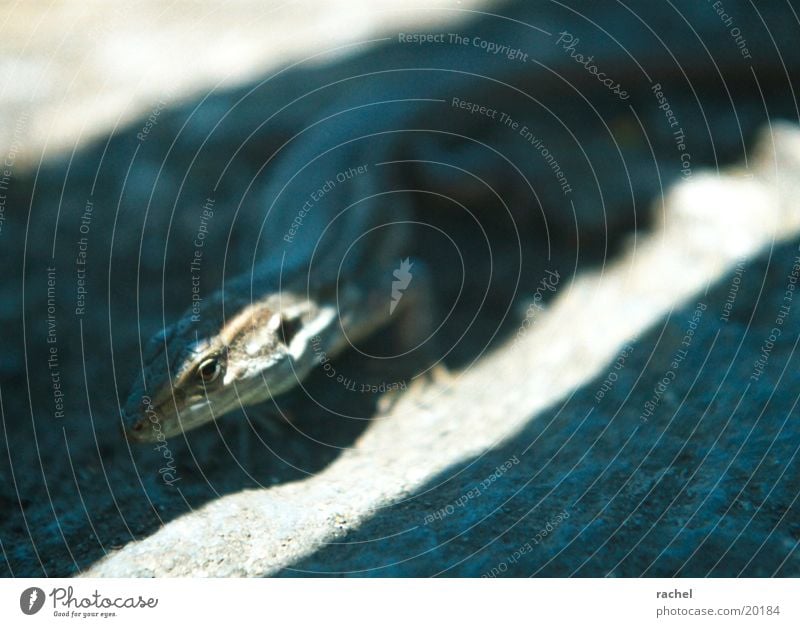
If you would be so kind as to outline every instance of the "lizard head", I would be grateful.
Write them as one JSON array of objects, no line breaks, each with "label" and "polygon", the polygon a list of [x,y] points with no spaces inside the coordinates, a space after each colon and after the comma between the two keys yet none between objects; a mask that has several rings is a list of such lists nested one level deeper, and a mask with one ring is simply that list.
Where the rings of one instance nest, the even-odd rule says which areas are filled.
[{"label": "lizard head", "polygon": [[240,407],[261,402],[290,389],[312,368],[314,356],[310,346],[311,338],[320,328],[321,319],[334,317],[307,301],[287,299],[285,295],[274,302],[268,300],[247,305],[225,322],[196,324],[187,316],[155,335],[148,344],[143,354],[144,368],[134,385],[123,411],[127,438],[133,441],[150,442],[163,440],[202,425]]}]

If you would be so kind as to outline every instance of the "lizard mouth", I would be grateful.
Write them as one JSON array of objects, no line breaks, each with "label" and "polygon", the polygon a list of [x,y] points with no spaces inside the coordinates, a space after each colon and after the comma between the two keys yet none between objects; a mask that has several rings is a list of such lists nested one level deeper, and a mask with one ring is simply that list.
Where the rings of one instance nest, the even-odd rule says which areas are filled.
[{"label": "lizard mouth", "polygon": [[130,426],[123,429],[126,439],[130,442],[141,442],[146,441],[146,425],[144,421],[140,419]]},{"label": "lizard mouth", "polygon": [[182,409],[178,415],[174,409],[168,411],[160,407],[156,407],[145,402],[139,412],[126,420],[125,436],[129,441],[139,443],[160,442],[215,420],[210,401],[199,401]]},{"label": "lizard mouth", "polygon": [[168,428],[168,423],[162,419],[160,415],[153,410],[150,409],[135,418],[124,430],[127,440],[136,443],[142,443],[162,441],[174,434]]},{"label": "lizard mouth", "polygon": [[137,443],[160,442],[181,432],[176,420],[166,416],[164,412],[150,403],[148,398],[135,414],[128,413],[125,417],[126,428],[123,430],[128,441]]}]

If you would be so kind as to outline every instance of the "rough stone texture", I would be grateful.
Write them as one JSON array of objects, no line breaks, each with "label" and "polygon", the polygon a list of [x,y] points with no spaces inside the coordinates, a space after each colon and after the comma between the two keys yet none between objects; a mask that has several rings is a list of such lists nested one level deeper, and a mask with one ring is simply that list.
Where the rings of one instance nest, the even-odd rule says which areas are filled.
[{"label": "rough stone texture", "polygon": [[[404,399],[375,423],[329,467],[302,482],[223,497],[102,561],[86,574],[115,576],[311,574],[478,575],[796,575],[800,572],[797,457],[800,435],[793,423],[800,386],[795,352],[800,309],[794,301],[759,381],[750,382],[755,360],[774,325],[789,280],[800,272],[799,241],[774,242],[799,232],[800,218],[794,199],[800,168],[800,130],[780,127],[752,159],[753,178],[734,173],[700,177],[673,190],[666,202],[663,224],[598,275],[580,276],[564,289],[517,346],[504,345],[446,385],[436,385]],[[671,370],[676,375],[647,421],[640,419],[660,380]],[[728,322],[720,320],[736,275],[741,281]],[[705,305],[687,348],[682,344],[699,303]],[[619,373],[611,390],[598,402],[595,397],[610,372]],[[730,274],[738,259],[746,259],[742,274]],[[615,370],[621,345],[625,347],[624,367]],[[670,364],[684,347],[687,353],[676,369]],[[773,147],[781,167],[776,177]]]},{"label": "rough stone texture", "polygon": [[[294,422],[262,420],[276,409],[269,403],[169,442],[181,478],[176,490],[160,481],[161,452],[129,445],[120,437],[118,406],[138,365],[140,342],[186,307],[187,274],[181,274],[208,185],[234,150],[242,148],[219,190],[219,210],[208,247],[225,246],[230,217],[267,153],[318,111],[297,106],[285,128],[244,141],[268,108],[318,80],[337,78],[394,60],[366,52],[297,70],[266,84],[211,133],[251,85],[238,83],[303,52],[403,27],[397,14],[332,9],[318,20],[305,17],[322,9],[312,2],[277,26],[279,42],[260,36],[267,13],[244,1],[222,16],[200,1],[199,32],[192,34],[193,12],[160,16],[149,2],[114,20],[87,48],[66,34],[63,50],[52,43],[68,17],[90,25],[94,16],[61,2],[37,32],[20,27],[15,41],[32,43],[14,62],[1,102],[3,154],[10,141],[17,158],[0,240],[7,279],[0,284],[0,418],[0,573],[11,575],[193,576],[351,573],[381,575],[798,575],[798,529],[797,302],[793,300],[758,381],[750,378],[778,317],[798,252],[800,131],[776,118],[798,116],[781,64],[797,68],[800,48],[784,45],[779,60],[749,2],[727,2],[759,52],[752,72],[737,66],[739,51],[706,3],[685,3],[681,13],[649,0],[638,7],[686,67],[720,69],[687,86],[664,72],[667,53],[638,30],[638,18],[624,9],[586,8],[593,20],[615,36],[631,34],[634,55],[663,85],[691,140],[693,175],[680,184],[679,156],[661,110],[630,59],[587,21],[525,2],[507,9],[557,34],[564,24],[600,48],[640,92],[630,110],[592,90],[587,74],[549,40],[530,36],[537,55],[558,66],[587,102],[555,80],[531,88],[581,138],[579,151],[554,124],[540,124],[576,187],[571,207],[553,186],[548,166],[487,123],[475,125],[530,170],[549,232],[518,217],[526,263],[522,284],[514,286],[515,251],[496,247],[493,271],[518,294],[490,293],[481,317],[449,361],[450,379],[416,384],[398,399],[333,389],[318,372],[306,384],[322,407],[297,393],[280,400]],[[66,397],[66,419],[54,419],[47,359],[47,269],[56,258],[58,346]],[[90,190],[96,204],[90,232],[89,309],[84,319],[73,317],[75,238]],[[472,257],[465,296],[453,319],[468,322],[482,294],[481,240],[458,232],[466,223],[438,210],[434,216]],[[383,371],[353,352],[336,361],[336,368],[369,383],[408,378],[409,370]],[[779,5],[760,7],[771,34],[783,45],[794,25]],[[548,268],[562,275],[543,312],[527,308]],[[146,142],[135,139],[167,84],[180,94],[161,112]],[[531,212],[504,169],[494,177],[514,209]],[[133,33],[148,32],[140,62],[121,72]],[[454,287],[447,260],[431,253],[445,303]],[[487,158],[455,143],[444,154],[462,167]],[[699,301],[706,305],[678,368],[672,367]],[[676,373],[645,422],[641,415],[669,370]],[[457,178],[432,182],[469,198],[475,189]],[[21,111],[30,114],[18,146],[13,132]],[[210,93],[215,82],[230,74],[237,85]],[[738,288],[728,320],[720,319],[734,286]],[[190,67],[194,58],[215,59],[220,66]],[[216,265],[203,276],[212,285],[223,275]],[[372,340],[377,350],[392,342],[388,332]],[[86,62],[74,83],[65,67]],[[158,54],[158,42],[177,42],[169,52]],[[397,64],[429,53],[412,49]],[[509,243],[501,230],[490,234],[494,243]],[[756,128],[762,132],[757,151],[750,148]],[[704,35],[695,40],[683,17]],[[618,377],[598,400],[610,373]],[[244,43],[232,49],[229,31]],[[357,14],[365,30],[351,30]],[[443,123],[464,121],[448,113]]]}]

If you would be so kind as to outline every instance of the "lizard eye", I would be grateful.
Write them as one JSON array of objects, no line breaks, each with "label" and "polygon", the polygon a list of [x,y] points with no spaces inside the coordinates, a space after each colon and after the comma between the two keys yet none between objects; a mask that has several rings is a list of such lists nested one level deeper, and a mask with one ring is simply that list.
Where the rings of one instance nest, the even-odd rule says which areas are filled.
[{"label": "lizard eye", "polygon": [[278,331],[279,337],[283,343],[288,346],[299,331],[300,331],[302,324],[299,318],[291,319],[281,315],[280,324]]},{"label": "lizard eye", "polygon": [[217,358],[212,357],[204,360],[199,366],[197,370],[197,375],[203,384],[210,384],[217,380],[222,373],[223,369],[222,365]]}]

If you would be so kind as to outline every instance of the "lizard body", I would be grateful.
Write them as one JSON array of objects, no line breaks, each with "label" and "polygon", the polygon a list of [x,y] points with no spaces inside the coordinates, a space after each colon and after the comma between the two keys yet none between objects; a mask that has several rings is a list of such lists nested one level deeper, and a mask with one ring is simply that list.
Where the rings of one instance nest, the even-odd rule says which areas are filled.
[{"label": "lizard body", "polygon": [[[173,436],[219,417],[237,407],[262,401],[292,388],[318,364],[321,351],[331,357],[388,322],[392,303],[392,270],[414,254],[411,219],[415,193],[407,179],[393,178],[397,161],[419,159],[429,163],[412,182],[418,187],[477,196],[488,187],[522,199],[516,204],[526,212],[543,214],[549,228],[558,222],[580,233],[612,230],[604,195],[613,190],[635,209],[637,200],[664,191],[660,168],[680,155],[655,94],[662,89],[681,116],[681,132],[692,138],[692,161],[717,163],[718,152],[739,153],[742,133],[723,132],[712,138],[697,90],[710,89],[724,105],[727,91],[718,85],[724,75],[745,82],[752,72],[742,72],[739,50],[722,41],[711,64],[697,62],[691,38],[668,42],[678,57],[692,57],[689,66],[664,62],[663,42],[646,36],[634,10],[585,1],[579,20],[572,10],[536,3],[513,3],[507,21],[491,15],[460,41],[427,46],[396,44],[345,63],[348,71],[327,77],[324,66],[309,78],[309,90],[283,107],[298,126],[277,155],[264,155],[269,180],[257,201],[262,218],[251,267],[204,300],[198,322],[190,312],[155,336],[144,351],[142,370],[122,411],[128,437],[139,442]],[[670,5],[647,6],[662,25],[685,28],[684,17]],[[525,58],[492,54],[474,43],[483,41],[526,52]],[[605,24],[626,41],[602,47],[595,22]],[[598,67],[626,89],[623,101],[598,81]],[[776,71],[767,57],[749,62],[763,81]],[[556,184],[556,166],[581,186]],[[594,70],[575,55],[584,50]],[[250,116],[258,116],[258,103],[249,103]],[[480,172],[486,181],[463,173]]]},{"label": "lizard body", "polygon": [[292,388],[311,371],[323,355],[332,357],[389,321],[392,269],[407,255],[409,198],[391,188],[391,180],[371,174],[375,163],[388,159],[399,143],[372,112],[337,102],[330,115],[336,122],[306,131],[317,134],[314,142],[297,142],[275,168],[274,179],[281,184],[268,187],[261,197],[265,210],[251,271],[236,277],[202,302],[200,314],[191,310],[150,340],[143,353],[144,367],[123,410],[127,437],[134,441],[150,441],[179,434],[217,418],[242,405],[258,403]]}]

